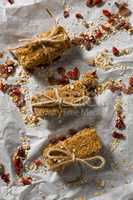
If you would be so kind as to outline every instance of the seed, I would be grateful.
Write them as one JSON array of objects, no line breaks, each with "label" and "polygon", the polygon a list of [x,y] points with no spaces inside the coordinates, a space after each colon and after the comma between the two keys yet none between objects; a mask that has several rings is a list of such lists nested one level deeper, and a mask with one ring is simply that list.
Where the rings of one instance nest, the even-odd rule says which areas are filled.
[{"label": "seed", "polygon": [[3,173],[4,175],[5,169],[3,164],[2,164],[0,164],[0,177]]}]

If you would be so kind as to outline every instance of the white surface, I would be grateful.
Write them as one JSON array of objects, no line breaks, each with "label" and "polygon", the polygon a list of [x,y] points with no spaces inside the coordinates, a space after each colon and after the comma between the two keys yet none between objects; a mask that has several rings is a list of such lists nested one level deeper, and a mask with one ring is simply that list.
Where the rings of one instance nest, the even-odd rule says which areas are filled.
[{"label": "white surface", "polygon": [[[21,117],[13,104],[8,99],[7,95],[0,94],[0,125],[1,123],[0,130],[1,137],[0,144],[0,157],[6,166],[8,171],[12,174],[13,179],[12,186],[7,188],[1,180],[0,195],[0,200],[72,200],[77,198],[75,197],[83,196],[89,199],[96,200],[131,200],[133,197],[132,183],[124,185],[127,182],[132,182],[133,178],[133,171],[124,166],[122,166],[117,170],[112,171],[110,164],[114,160],[119,162],[124,159],[132,160],[132,151],[133,153],[132,142],[133,137],[132,134],[133,127],[132,120],[132,109],[133,111],[132,101],[133,95],[129,96],[123,95],[122,99],[124,107],[124,112],[126,117],[125,121],[128,128],[123,132],[127,132],[127,140],[121,143],[119,148],[111,155],[106,153],[106,158],[109,166],[100,172],[94,173],[87,170],[85,171],[90,180],[87,184],[80,187],[69,187],[65,185],[60,177],[56,173],[48,172],[46,176],[43,172],[36,171],[31,175],[36,179],[33,185],[22,187],[15,185],[15,178],[11,165],[10,156],[18,144],[20,130],[26,131],[27,135],[31,138],[31,149],[29,159],[30,160],[39,153],[41,148],[48,142],[48,136],[54,137],[56,135],[67,132],[68,129],[73,128],[77,129],[85,125],[94,125],[103,141],[106,151],[110,142],[113,129],[113,117],[114,113],[113,108],[113,104],[117,94],[113,94],[108,90],[96,99],[97,105],[92,109],[88,111],[87,116],[85,114],[64,123],[64,121],[60,122],[56,121],[53,122],[43,121],[40,126],[33,128],[26,127],[23,123]],[[86,7],[82,0],[80,1],[71,1],[72,6],[71,15],[67,20],[62,17],[62,5],[61,1],[55,0],[43,1],[40,3],[33,4],[34,1],[21,1],[17,0],[15,4],[11,6],[6,4],[6,10],[2,9],[0,30],[3,30],[0,34],[0,40],[1,48],[12,46],[17,43],[19,38],[27,37],[48,29],[53,23],[45,11],[46,7],[50,8],[56,16],[60,17],[59,22],[71,33],[85,30],[81,24],[79,27],[73,13],[84,10],[85,19],[97,20],[103,7],[90,9]],[[130,37],[126,32],[120,32],[106,40],[100,45],[88,52],[86,51],[81,52],[78,50],[73,49],[65,56],[55,64],[55,67],[65,65],[69,67],[78,66],[82,72],[86,71],[90,69],[84,62],[83,58],[94,55],[105,47],[109,49],[116,45],[118,48],[133,47],[133,37]],[[126,69],[123,73],[120,68],[113,70],[106,71],[98,70],[97,74],[101,80],[105,80],[111,77],[115,79],[120,78],[127,83],[127,79],[133,72],[132,66]],[[43,87],[42,81],[35,76],[31,76],[30,80],[27,86],[30,88],[30,94],[31,94]],[[97,190],[93,181],[90,181],[98,178],[105,180],[106,185],[103,191],[107,194],[94,198],[94,192],[99,192],[102,190]],[[133,10],[132,0],[130,0],[129,3],[131,9]],[[45,79],[45,74],[41,76],[41,80]],[[32,5],[24,6],[20,6],[26,4],[27,2]],[[128,58],[124,57],[124,65]],[[14,78],[10,78],[9,81],[14,82]],[[130,58],[132,63],[132,55],[131,53]],[[112,186],[114,187],[113,192],[112,192]],[[2,23],[4,19],[6,22]],[[131,15],[131,21],[133,18]],[[2,1],[1,4],[3,6]]]}]

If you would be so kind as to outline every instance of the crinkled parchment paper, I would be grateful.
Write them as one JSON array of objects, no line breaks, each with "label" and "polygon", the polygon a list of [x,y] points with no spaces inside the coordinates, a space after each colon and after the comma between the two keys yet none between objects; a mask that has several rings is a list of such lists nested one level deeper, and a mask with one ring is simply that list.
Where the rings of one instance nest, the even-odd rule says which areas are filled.
[{"label": "crinkled parchment paper", "polygon": [[[133,197],[133,182],[133,169],[128,167],[129,162],[133,162],[133,132],[132,134],[133,126],[132,120],[133,118],[133,95],[128,96],[122,95],[122,100],[125,117],[126,115],[125,122],[127,127],[124,133],[126,133],[126,140],[121,142],[117,149],[112,154],[108,151],[114,124],[114,102],[117,95],[112,93],[108,89],[104,93],[96,98],[96,105],[85,112],[83,112],[76,117],[71,118],[68,120],[47,121],[43,120],[38,126],[34,127],[25,126],[18,110],[13,104],[7,95],[0,94],[0,159],[5,165],[7,171],[11,173],[12,183],[8,187],[0,180],[0,200],[73,200],[83,196],[87,200],[91,199],[100,200],[131,200]],[[48,142],[49,137],[53,137],[62,133],[66,133],[71,128],[78,129],[85,125],[94,126],[102,139],[104,147],[105,155],[107,162],[106,168],[98,172],[92,172],[86,168],[85,171],[88,182],[80,186],[65,185],[64,181],[64,177],[59,176],[56,172],[49,172],[45,173],[44,169],[36,171],[30,173],[34,179],[33,184],[28,186],[18,186],[15,182],[16,179],[13,170],[11,162],[11,155],[14,151],[20,142],[19,137],[22,131],[26,133],[30,139],[31,143],[31,148],[27,163],[33,159],[38,157],[41,150]],[[86,30],[83,26],[78,24],[74,14],[79,11],[84,14],[85,18],[99,23],[99,18],[101,11],[105,6],[114,11],[113,1],[108,1],[102,8],[87,8],[83,0],[69,1],[71,7],[70,12],[70,16],[67,20],[63,18],[63,10],[62,1],[58,0],[47,0],[39,2],[35,1],[20,1],[22,2],[16,0],[16,4],[5,9],[3,4],[0,8],[1,11],[0,16],[1,20],[0,25],[0,48],[6,48],[14,46],[17,44],[19,39],[27,38],[42,31],[46,31],[53,25],[53,21],[46,12],[45,8],[51,9],[55,16],[59,19],[59,23],[63,25],[70,34],[77,33]],[[81,73],[92,69],[83,61],[87,58],[94,56],[103,49],[106,48],[111,49],[113,45],[122,48],[133,48],[133,37],[128,35],[126,32],[119,32],[112,36],[90,51],[84,51],[77,49],[70,50],[67,55],[66,55],[54,64],[54,67],[66,65],[69,68],[76,66],[80,68]],[[133,72],[133,54],[132,54],[118,58],[114,58],[117,68],[106,71],[98,69],[97,72],[100,82],[109,79],[107,78],[121,79],[126,83],[129,77]],[[41,73],[32,75],[26,86],[29,90],[29,96],[40,90],[45,84],[45,73]],[[97,189],[95,183],[98,179],[105,180],[105,187],[102,189]],[[8,82],[13,83],[17,77],[9,77]],[[133,11],[133,7],[132,0],[129,0],[128,3],[131,10]],[[118,169],[112,167],[113,162],[118,163]],[[123,69],[119,66],[122,65],[127,66],[127,68]],[[133,14],[130,18],[131,22],[133,22]],[[96,197],[96,194],[101,194],[101,196]]]}]

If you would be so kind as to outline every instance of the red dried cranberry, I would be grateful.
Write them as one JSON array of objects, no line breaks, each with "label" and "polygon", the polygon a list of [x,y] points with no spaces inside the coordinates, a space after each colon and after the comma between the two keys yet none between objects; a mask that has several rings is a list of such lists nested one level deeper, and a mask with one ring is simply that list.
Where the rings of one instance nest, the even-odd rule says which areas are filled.
[{"label": "red dried cranberry", "polygon": [[94,72],[91,72],[91,75],[95,78],[97,79],[98,77],[96,73],[96,71],[92,71]]},{"label": "red dried cranberry", "polygon": [[32,178],[30,177],[25,177],[27,176],[20,178],[19,181],[21,184],[26,185],[31,185],[32,183]]},{"label": "red dried cranberry", "polygon": [[118,56],[119,56],[119,50],[115,47],[113,47],[112,50],[113,55]]},{"label": "red dried cranberry", "polygon": [[19,87],[14,87],[11,92],[12,95],[15,96],[13,95],[20,96],[21,94],[21,92]]},{"label": "red dried cranberry", "polygon": [[10,177],[9,173],[4,173],[1,177],[1,178],[5,183],[9,184],[10,182]]},{"label": "red dried cranberry", "polygon": [[121,133],[119,133],[115,131],[112,133],[112,137],[116,139],[125,140],[125,136]]},{"label": "red dried cranberry", "polygon": [[21,158],[17,156],[13,156],[13,160],[12,161],[13,165],[16,175],[18,175],[18,177],[21,173],[23,168],[23,164]]},{"label": "red dried cranberry", "polygon": [[86,6],[91,7],[99,4],[102,3],[102,0],[87,0],[86,2]]},{"label": "red dried cranberry", "polygon": [[110,13],[111,12],[105,9],[103,11],[104,16],[108,17],[109,18],[113,15]]},{"label": "red dried cranberry", "polygon": [[103,34],[102,33],[99,29],[98,32],[97,30],[95,36],[96,38],[97,39],[101,38]]},{"label": "red dried cranberry", "polygon": [[67,72],[67,76],[71,79],[73,80],[77,80],[79,77],[79,71],[77,67],[75,67],[75,68]]},{"label": "red dried cranberry", "polygon": [[83,19],[84,18],[80,13],[76,13],[75,16],[77,19]]},{"label": "red dried cranberry", "polygon": [[118,116],[120,117],[117,117],[115,124],[115,127],[119,129],[124,129],[125,128],[125,124],[122,117]]},{"label": "red dried cranberry", "polygon": [[128,81],[130,86],[133,87],[133,76],[131,76]]},{"label": "red dried cranberry", "polygon": [[101,4],[103,1],[101,0],[95,0],[95,5]]}]

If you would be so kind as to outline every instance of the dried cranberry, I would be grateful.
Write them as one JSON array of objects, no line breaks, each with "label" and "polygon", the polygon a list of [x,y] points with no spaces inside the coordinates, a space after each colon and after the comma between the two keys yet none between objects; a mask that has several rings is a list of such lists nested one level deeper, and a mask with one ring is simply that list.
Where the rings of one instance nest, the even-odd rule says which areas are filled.
[{"label": "dried cranberry", "polygon": [[33,178],[29,177],[23,176],[25,177],[21,177],[19,180],[20,183],[24,185],[31,185],[32,183],[32,179]]},{"label": "dried cranberry", "polygon": [[1,175],[1,179],[6,183],[9,184],[10,182],[10,177],[9,173],[3,173],[5,174]]},{"label": "dried cranberry", "polygon": [[119,50],[115,47],[113,47],[112,50],[113,55],[118,56],[119,56]]},{"label": "dried cranberry", "polygon": [[95,5],[101,4],[103,1],[101,0],[95,0]]},{"label": "dried cranberry", "polygon": [[77,19],[83,19],[84,18],[80,13],[76,13],[75,16]]},{"label": "dried cranberry", "polygon": [[108,17],[109,18],[113,15],[110,13],[111,12],[105,9],[103,11],[104,16]]},{"label": "dried cranberry", "polygon": [[128,81],[130,86],[133,87],[133,76],[131,76]]},{"label": "dried cranberry", "polygon": [[95,36],[96,38],[97,39],[101,38],[103,34],[102,33],[99,29],[98,32],[97,30]]},{"label": "dried cranberry", "polygon": [[96,73],[96,71],[92,71],[94,72],[91,72],[91,75],[95,78],[97,79],[98,77]]},{"label": "dried cranberry", "polygon": [[19,87],[14,87],[11,92],[12,95],[15,96],[13,95],[20,96],[21,94],[21,92]]},{"label": "dried cranberry", "polygon": [[102,3],[102,0],[87,0],[86,2],[86,6],[91,7],[99,4]]},{"label": "dried cranberry", "polygon": [[79,77],[79,71],[77,67],[75,67],[75,68],[67,72],[67,76],[71,79],[73,80],[77,80]]},{"label": "dried cranberry", "polygon": [[115,124],[115,127],[119,129],[124,129],[125,128],[125,124],[122,117],[118,116],[120,117],[117,117]]},{"label": "dried cranberry", "polygon": [[112,133],[112,137],[116,139],[125,140],[125,136],[121,133],[119,133],[115,131]]},{"label": "dried cranberry", "polygon": [[13,157],[12,161],[13,165],[16,175],[18,175],[18,177],[21,173],[23,168],[23,164],[21,158],[17,156],[13,156]]}]

